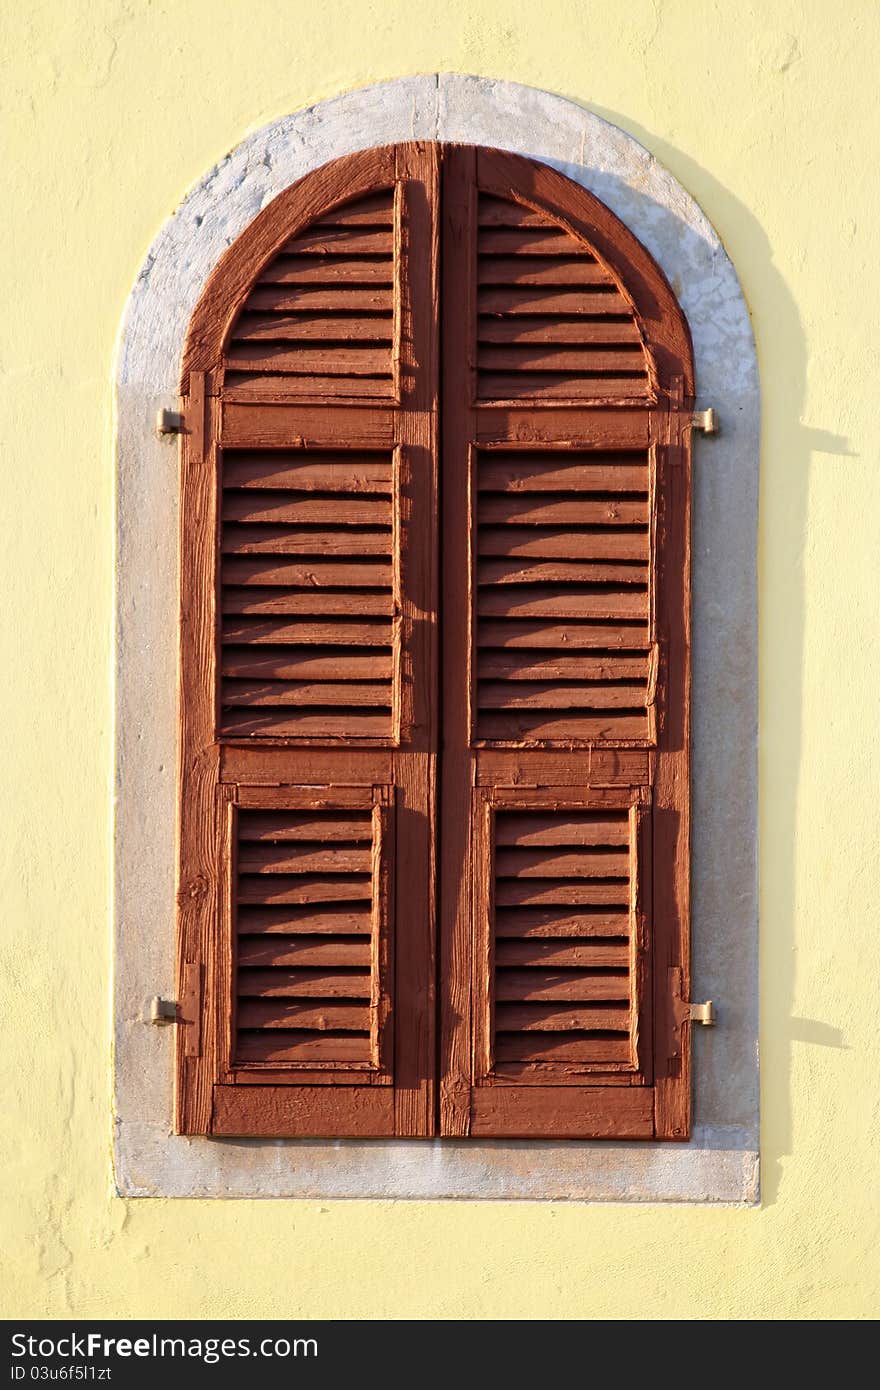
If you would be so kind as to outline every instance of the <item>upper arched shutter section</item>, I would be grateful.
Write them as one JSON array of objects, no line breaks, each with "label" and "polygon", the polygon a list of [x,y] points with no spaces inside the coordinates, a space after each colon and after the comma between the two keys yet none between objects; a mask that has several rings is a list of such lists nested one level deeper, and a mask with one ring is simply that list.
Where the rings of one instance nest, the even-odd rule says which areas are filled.
[{"label": "upper arched shutter section", "polygon": [[688,1129],[687,1050],[681,1003],[688,996],[688,413],[693,390],[688,331],[669,286],[645,250],[602,204],[549,168],[496,151],[409,145],[363,152],[313,173],[269,204],[220,262],[193,317],[183,364],[180,979],[187,1010],[178,1053],[178,1123],[184,1131],[228,1134],[678,1137]]},{"label": "upper arched shutter section", "polygon": [[231,399],[271,398],[360,400],[364,398],[393,399],[395,395],[395,196],[393,186],[335,207],[285,243],[260,273],[233,324],[224,353],[224,387]]}]

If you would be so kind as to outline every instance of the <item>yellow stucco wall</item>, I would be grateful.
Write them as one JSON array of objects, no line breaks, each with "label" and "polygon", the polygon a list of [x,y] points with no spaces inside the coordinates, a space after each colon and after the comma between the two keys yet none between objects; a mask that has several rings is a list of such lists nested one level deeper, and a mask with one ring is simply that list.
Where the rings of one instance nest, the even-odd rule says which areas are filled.
[{"label": "yellow stucco wall", "polygon": [[[1,43],[5,194],[0,212],[3,576],[2,630],[3,926],[2,1314],[50,1316],[835,1317],[877,1315],[880,1236],[877,1158],[878,891],[880,462],[876,426],[880,107],[876,101],[880,8],[873,0],[628,0],[626,6],[595,0],[437,0],[432,4],[250,0],[37,0],[3,7]],[[112,574],[111,356],[122,307],[152,237],[188,187],[249,129],[321,98],[383,78],[436,69],[482,73],[546,88],[588,105],[643,141],[701,203],[730,251],[754,315],[764,397],[760,530],[761,880],[763,1206],[758,1210],[521,1204],[124,1201],[112,1196],[109,1137]]]}]

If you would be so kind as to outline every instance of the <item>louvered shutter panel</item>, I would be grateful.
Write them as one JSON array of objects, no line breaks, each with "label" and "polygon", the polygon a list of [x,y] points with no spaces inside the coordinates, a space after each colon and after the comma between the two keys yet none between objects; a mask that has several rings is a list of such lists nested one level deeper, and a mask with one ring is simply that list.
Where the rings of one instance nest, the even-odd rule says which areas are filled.
[{"label": "louvered shutter panel", "polygon": [[682,1004],[688,985],[688,413],[692,388],[688,332],[669,287],[647,253],[600,203],[552,171],[497,151],[448,150],[443,185],[443,458],[444,496],[442,856],[443,1011],[441,1132],[464,1137],[680,1138],[689,1132],[688,1063]]},{"label": "louvered shutter panel", "polygon": [[693,387],[688,330],[669,287],[646,252],[599,201],[548,168],[490,150],[407,145],[355,155],[310,175],[271,203],[221,260],[192,319],[183,370],[185,431],[182,445],[178,1127],[183,1133],[282,1136],[446,1135],[451,1137],[684,1138],[688,1132],[689,426]]},{"label": "louvered shutter panel", "polygon": [[[177,1127],[188,1133],[304,1136],[423,1134],[433,1131],[433,764],[436,735],[429,692],[436,681],[433,626],[423,615],[435,612],[437,151],[412,145],[354,155],[305,179],[274,201],[234,244],[212,277],[191,324],[184,370],[186,431],[183,454],[182,558],[180,967],[183,1025],[179,1031]],[[409,886],[403,902],[396,886],[402,874]]]}]

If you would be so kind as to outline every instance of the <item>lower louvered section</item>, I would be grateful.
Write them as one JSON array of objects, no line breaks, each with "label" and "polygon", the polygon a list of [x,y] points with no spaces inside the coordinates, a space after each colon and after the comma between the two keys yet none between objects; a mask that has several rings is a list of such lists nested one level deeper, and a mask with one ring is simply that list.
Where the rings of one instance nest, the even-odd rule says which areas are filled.
[{"label": "lower louvered section", "polygon": [[558,743],[649,739],[650,599],[649,459],[646,452],[593,453],[492,450],[476,456],[476,736],[485,741]]},{"label": "lower louvered section", "polygon": [[316,739],[391,739],[393,734],[394,679],[393,468],[388,453],[296,451],[226,451],[223,460],[220,730],[226,736]]},{"label": "lower louvered section", "polygon": [[629,809],[498,809],[495,816],[493,879],[494,900],[493,1051],[496,1072],[503,1076],[530,1070],[624,1070],[634,1068],[635,989],[633,963],[633,921],[636,868],[634,820]]},{"label": "lower louvered section", "polygon": [[313,1067],[376,1064],[378,1055],[377,1005],[381,995],[379,936],[383,916],[381,807],[301,809],[239,809],[236,818],[233,874],[236,935],[234,992],[236,1021],[233,1061],[237,1064],[308,1064]]}]

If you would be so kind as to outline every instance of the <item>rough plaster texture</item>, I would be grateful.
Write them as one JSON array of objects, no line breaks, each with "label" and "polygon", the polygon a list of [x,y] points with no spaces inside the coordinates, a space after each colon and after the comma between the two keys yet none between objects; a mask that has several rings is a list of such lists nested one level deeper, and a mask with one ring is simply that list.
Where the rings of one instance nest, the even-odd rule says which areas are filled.
[{"label": "rough plaster texture", "polygon": [[[119,342],[117,365],[117,700],[115,1173],[119,1193],[131,1196],[225,1196],[545,1198],[751,1203],[758,1198],[757,954],[757,758],[756,543],[760,395],[752,331],[737,276],[713,229],[690,196],[644,148],[621,130],[570,102],[518,84],[445,74],[403,79],[356,91],[275,122],[246,139],[197,185],[155,240],[129,301]],[[304,173],[350,150],[414,138],[494,145],[548,162],[592,191],[626,222],[664,268],[691,322],[699,397],[721,414],[722,435],[696,444],[694,530],[693,932],[695,997],[717,1000],[721,1025],[694,1038],[695,1130],[689,1145],[554,1143],[222,1141],[171,1136],[172,1030],[144,1026],[145,1001],[152,993],[173,993],[173,930],[176,608],[176,448],[153,433],[157,407],[173,404],[184,333],[205,279],[221,254],[267,202]]]}]

